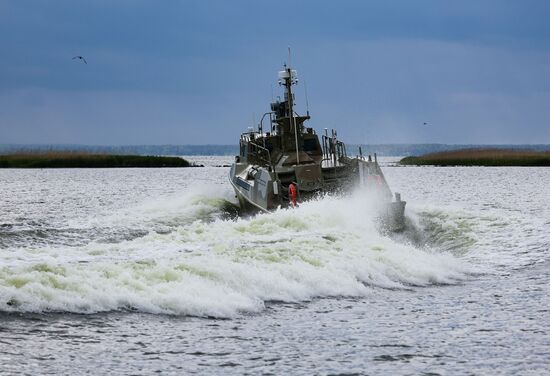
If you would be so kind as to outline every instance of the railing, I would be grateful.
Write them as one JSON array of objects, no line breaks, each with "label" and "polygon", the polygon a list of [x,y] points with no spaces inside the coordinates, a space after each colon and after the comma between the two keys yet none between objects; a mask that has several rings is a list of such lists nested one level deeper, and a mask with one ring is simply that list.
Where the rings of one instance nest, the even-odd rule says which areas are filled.
[{"label": "railing", "polygon": [[270,151],[265,147],[251,141],[249,141],[249,156],[251,159],[255,159],[261,163],[258,164],[263,164],[269,166],[272,172],[274,169],[271,158]]},{"label": "railing", "polygon": [[323,160],[328,160],[332,161],[336,164],[337,161],[343,157],[347,157],[347,153],[345,144],[343,142],[336,139],[335,136],[330,137],[327,135],[323,135],[322,138]]}]

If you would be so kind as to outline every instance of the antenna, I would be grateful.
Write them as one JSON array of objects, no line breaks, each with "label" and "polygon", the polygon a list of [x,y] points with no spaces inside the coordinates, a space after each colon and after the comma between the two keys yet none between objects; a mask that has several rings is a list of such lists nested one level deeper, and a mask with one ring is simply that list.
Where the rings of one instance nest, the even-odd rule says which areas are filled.
[{"label": "antenna", "polygon": [[288,47],[288,65],[290,69],[291,67],[291,49],[289,45]]},{"label": "antenna", "polygon": [[306,111],[308,117],[309,115],[309,105],[308,101],[307,88],[306,82],[304,79],[305,98],[306,104]]}]

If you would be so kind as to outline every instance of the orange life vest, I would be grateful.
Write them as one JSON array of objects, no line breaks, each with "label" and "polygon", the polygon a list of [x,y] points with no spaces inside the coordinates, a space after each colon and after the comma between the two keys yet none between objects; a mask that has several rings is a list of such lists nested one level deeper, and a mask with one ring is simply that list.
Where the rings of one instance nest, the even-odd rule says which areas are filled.
[{"label": "orange life vest", "polygon": [[289,200],[290,204],[294,207],[296,206],[297,194],[296,188],[295,184],[291,183],[288,188]]}]

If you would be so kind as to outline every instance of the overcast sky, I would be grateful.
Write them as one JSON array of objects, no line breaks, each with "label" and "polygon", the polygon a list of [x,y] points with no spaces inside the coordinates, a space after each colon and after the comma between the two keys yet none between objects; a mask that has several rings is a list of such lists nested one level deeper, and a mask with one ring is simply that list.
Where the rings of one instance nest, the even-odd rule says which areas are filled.
[{"label": "overcast sky", "polygon": [[[0,0],[0,143],[156,144],[236,144],[239,134],[268,110],[272,96],[281,94],[276,79],[282,64],[288,61],[287,46],[292,47],[292,64],[301,79],[295,93],[299,112],[305,112],[304,86],[306,82],[311,116],[310,125],[319,130],[336,127],[342,140],[355,143],[550,143],[550,1],[509,0],[297,1],[232,1],[58,0],[54,1]],[[86,57],[88,64],[71,58],[77,54]]]}]

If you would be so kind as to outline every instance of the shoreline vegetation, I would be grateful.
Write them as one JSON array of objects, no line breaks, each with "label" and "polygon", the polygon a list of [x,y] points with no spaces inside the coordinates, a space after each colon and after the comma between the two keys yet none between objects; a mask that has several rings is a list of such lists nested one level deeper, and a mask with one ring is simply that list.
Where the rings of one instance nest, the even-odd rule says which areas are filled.
[{"label": "shoreline vegetation", "polygon": [[500,149],[488,148],[484,149],[474,148],[466,149],[425,154],[426,155],[406,157],[400,160],[400,165],[424,165],[447,166],[550,166],[550,151],[538,151],[511,149]]},{"label": "shoreline vegetation", "polygon": [[136,167],[145,168],[174,167],[195,167],[195,165],[180,157],[153,156],[133,155],[117,155],[109,154],[89,153],[78,151],[73,152],[69,151],[56,151],[54,152],[29,152],[0,155],[0,168],[132,168]]}]

